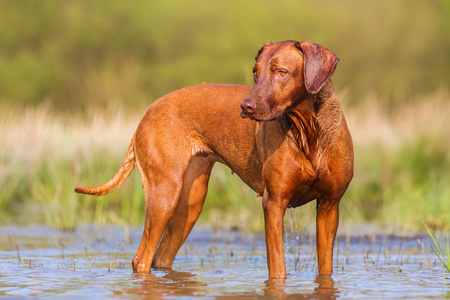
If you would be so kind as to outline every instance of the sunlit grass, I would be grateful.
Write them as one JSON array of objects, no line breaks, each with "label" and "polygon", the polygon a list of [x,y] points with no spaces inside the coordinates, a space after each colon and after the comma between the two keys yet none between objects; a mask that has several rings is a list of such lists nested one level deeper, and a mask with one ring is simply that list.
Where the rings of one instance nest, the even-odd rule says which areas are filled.
[{"label": "sunlit grass", "polygon": [[[0,197],[1,223],[44,223],[62,229],[70,229],[79,224],[87,223],[142,224],[144,217],[144,198],[139,176],[136,170],[121,188],[103,197],[95,197],[75,194],[73,190],[76,186],[85,186],[101,184],[110,178],[120,166],[131,138],[144,112],[122,113],[118,110],[103,111],[97,110],[84,115],[78,114],[56,113],[46,105],[35,108],[7,107],[0,111]],[[420,229],[423,218],[431,228],[449,229],[450,193],[450,138],[450,127],[446,124],[450,107],[450,97],[447,91],[442,90],[426,98],[397,104],[389,107],[370,96],[357,107],[343,107],[355,143],[355,176],[341,203],[341,222],[351,224],[366,222],[377,222],[385,225],[389,231]],[[226,167],[216,165],[211,179],[207,199],[200,221],[215,226],[245,230],[262,230],[263,218],[260,198]],[[314,203],[294,210],[300,226],[307,226],[315,220]]]},{"label": "sunlit grass", "polygon": [[424,221],[423,223],[424,225],[436,248],[436,249],[432,246],[430,245],[431,248],[435,255],[439,260],[441,262],[443,269],[445,286],[446,284],[445,280],[447,279],[445,273],[446,270],[449,274],[450,272],[450,245],[449,240],[447,235],[446,254],[443,253],[437,241],[431,231],[428,227]]},{"label": "sunlit grass", "polygon": [[405,229],[420,228],[422,218],[433,228],[448,227],[448,212],[450,208],[450,174],[449,170],[450,166],[450,128],[447,124],[450,110],[450,96],[447,90],[442,90],[428,97],[406,101],[399,100],[396,105],[388,107],[373,97],[369,97],[358,107],[345,110],[350,129],[353,136],[355,147],[355,176],[340,206],[352,216],[344,219],[374,222],[380,222],[390,225],[391,230],[397,232],[401,228]]}]

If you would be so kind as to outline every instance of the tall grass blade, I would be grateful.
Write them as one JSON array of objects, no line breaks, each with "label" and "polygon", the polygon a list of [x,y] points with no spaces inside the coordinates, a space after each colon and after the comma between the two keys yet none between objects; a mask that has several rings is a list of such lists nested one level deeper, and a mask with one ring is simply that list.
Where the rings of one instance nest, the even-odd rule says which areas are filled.
[{"label": "tall grass blade", "polygon": [[428,232],[428,233],[432,239],[438,251],[431,246],[431,248],[437,257],[438,257],[442,264],[445,269],[449,272],[450,272],[450,263],[449,265],[450,260],[449,256],[450,256],[449,246],[449,242],[447,237],[447,264],[445,261],[445,256],[442,252],[437,242],[432,233],[424,221],[423,222],[424,224]]}]

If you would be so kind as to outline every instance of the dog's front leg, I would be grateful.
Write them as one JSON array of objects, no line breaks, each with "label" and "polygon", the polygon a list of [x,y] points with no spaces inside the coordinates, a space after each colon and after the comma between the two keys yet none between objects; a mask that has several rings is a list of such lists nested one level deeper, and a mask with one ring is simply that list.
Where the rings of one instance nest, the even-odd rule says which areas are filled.
[{"label": "dog's front leg", "polygon": [[333,248],[339,221],[339,200],[330,200],[326,198],[317,199],[316,229],[317,241],[318,267],[320,274],[331,274],[333,271]]},{"label": "dog's front leg", "polygon": [[285,202],[277,198],[272,200],[268,195],[267,191],[265,191],[263,199],[263,204],[265,223],[265,234],[267,253],[267,259],[269,271],[269,278],[286,278],[286,270],[283,244],[284,218],[286,207]]}]

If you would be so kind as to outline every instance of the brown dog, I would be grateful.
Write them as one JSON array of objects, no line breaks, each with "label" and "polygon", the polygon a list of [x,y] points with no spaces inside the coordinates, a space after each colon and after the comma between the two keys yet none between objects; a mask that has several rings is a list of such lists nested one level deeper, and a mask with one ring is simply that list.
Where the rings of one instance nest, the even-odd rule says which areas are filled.
[{"label": "brown dog", "polygon": [[146,202],[146,217],[143,235],[138,251],[132,262],[134,271],[149,272],[151,267],[171,267],[176,254],[190,232],[202,209],[212,168],[216,161],[226,165],[263,198],[269,277],[286,278],[283,244],[283,220],[286,208],[299,206],[317,199],[317,246],[319,274],[332,273],[333,246],[338,224],[338,204],[353,176],[353,149],[351,137],[349,132],[330,78],[336,67],[338,60],[334,54],[322,46],[309,42],[284,41],[275,44],[267,43],[259,50],[254,68],[255,86],[203,84],[178,90],[155,101],[148,109],[135,133],[122,166],[112,179],[100,186],[75,189],[79,193],[105,195],[120,186],[136,166],[141,176]]}]

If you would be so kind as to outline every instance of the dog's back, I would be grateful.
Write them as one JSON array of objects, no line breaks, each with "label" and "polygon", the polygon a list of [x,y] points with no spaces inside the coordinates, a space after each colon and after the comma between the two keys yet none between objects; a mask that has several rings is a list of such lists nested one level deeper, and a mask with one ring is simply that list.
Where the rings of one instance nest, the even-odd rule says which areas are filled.
[{"label": "dog's back", "polygon": [[[188,160],[192,157],[199,156],[207,156],[212,160],[226,164],[230,169],[241,177],[250,187],[262,194],[262,188],[261,164],[255,144],[256,122],[240,117],[240,103],[250,90],[249,86],[204,83],[200,85],[187,87],[173,92],[157,100],[149,107],[137,129],[135,143],[144,153],[138,154],[140,160],[149,158],[149,154],[159,160],[164,160],[164,156],[171,160]],[[159,155],[147,152],[159,152]]]}]

